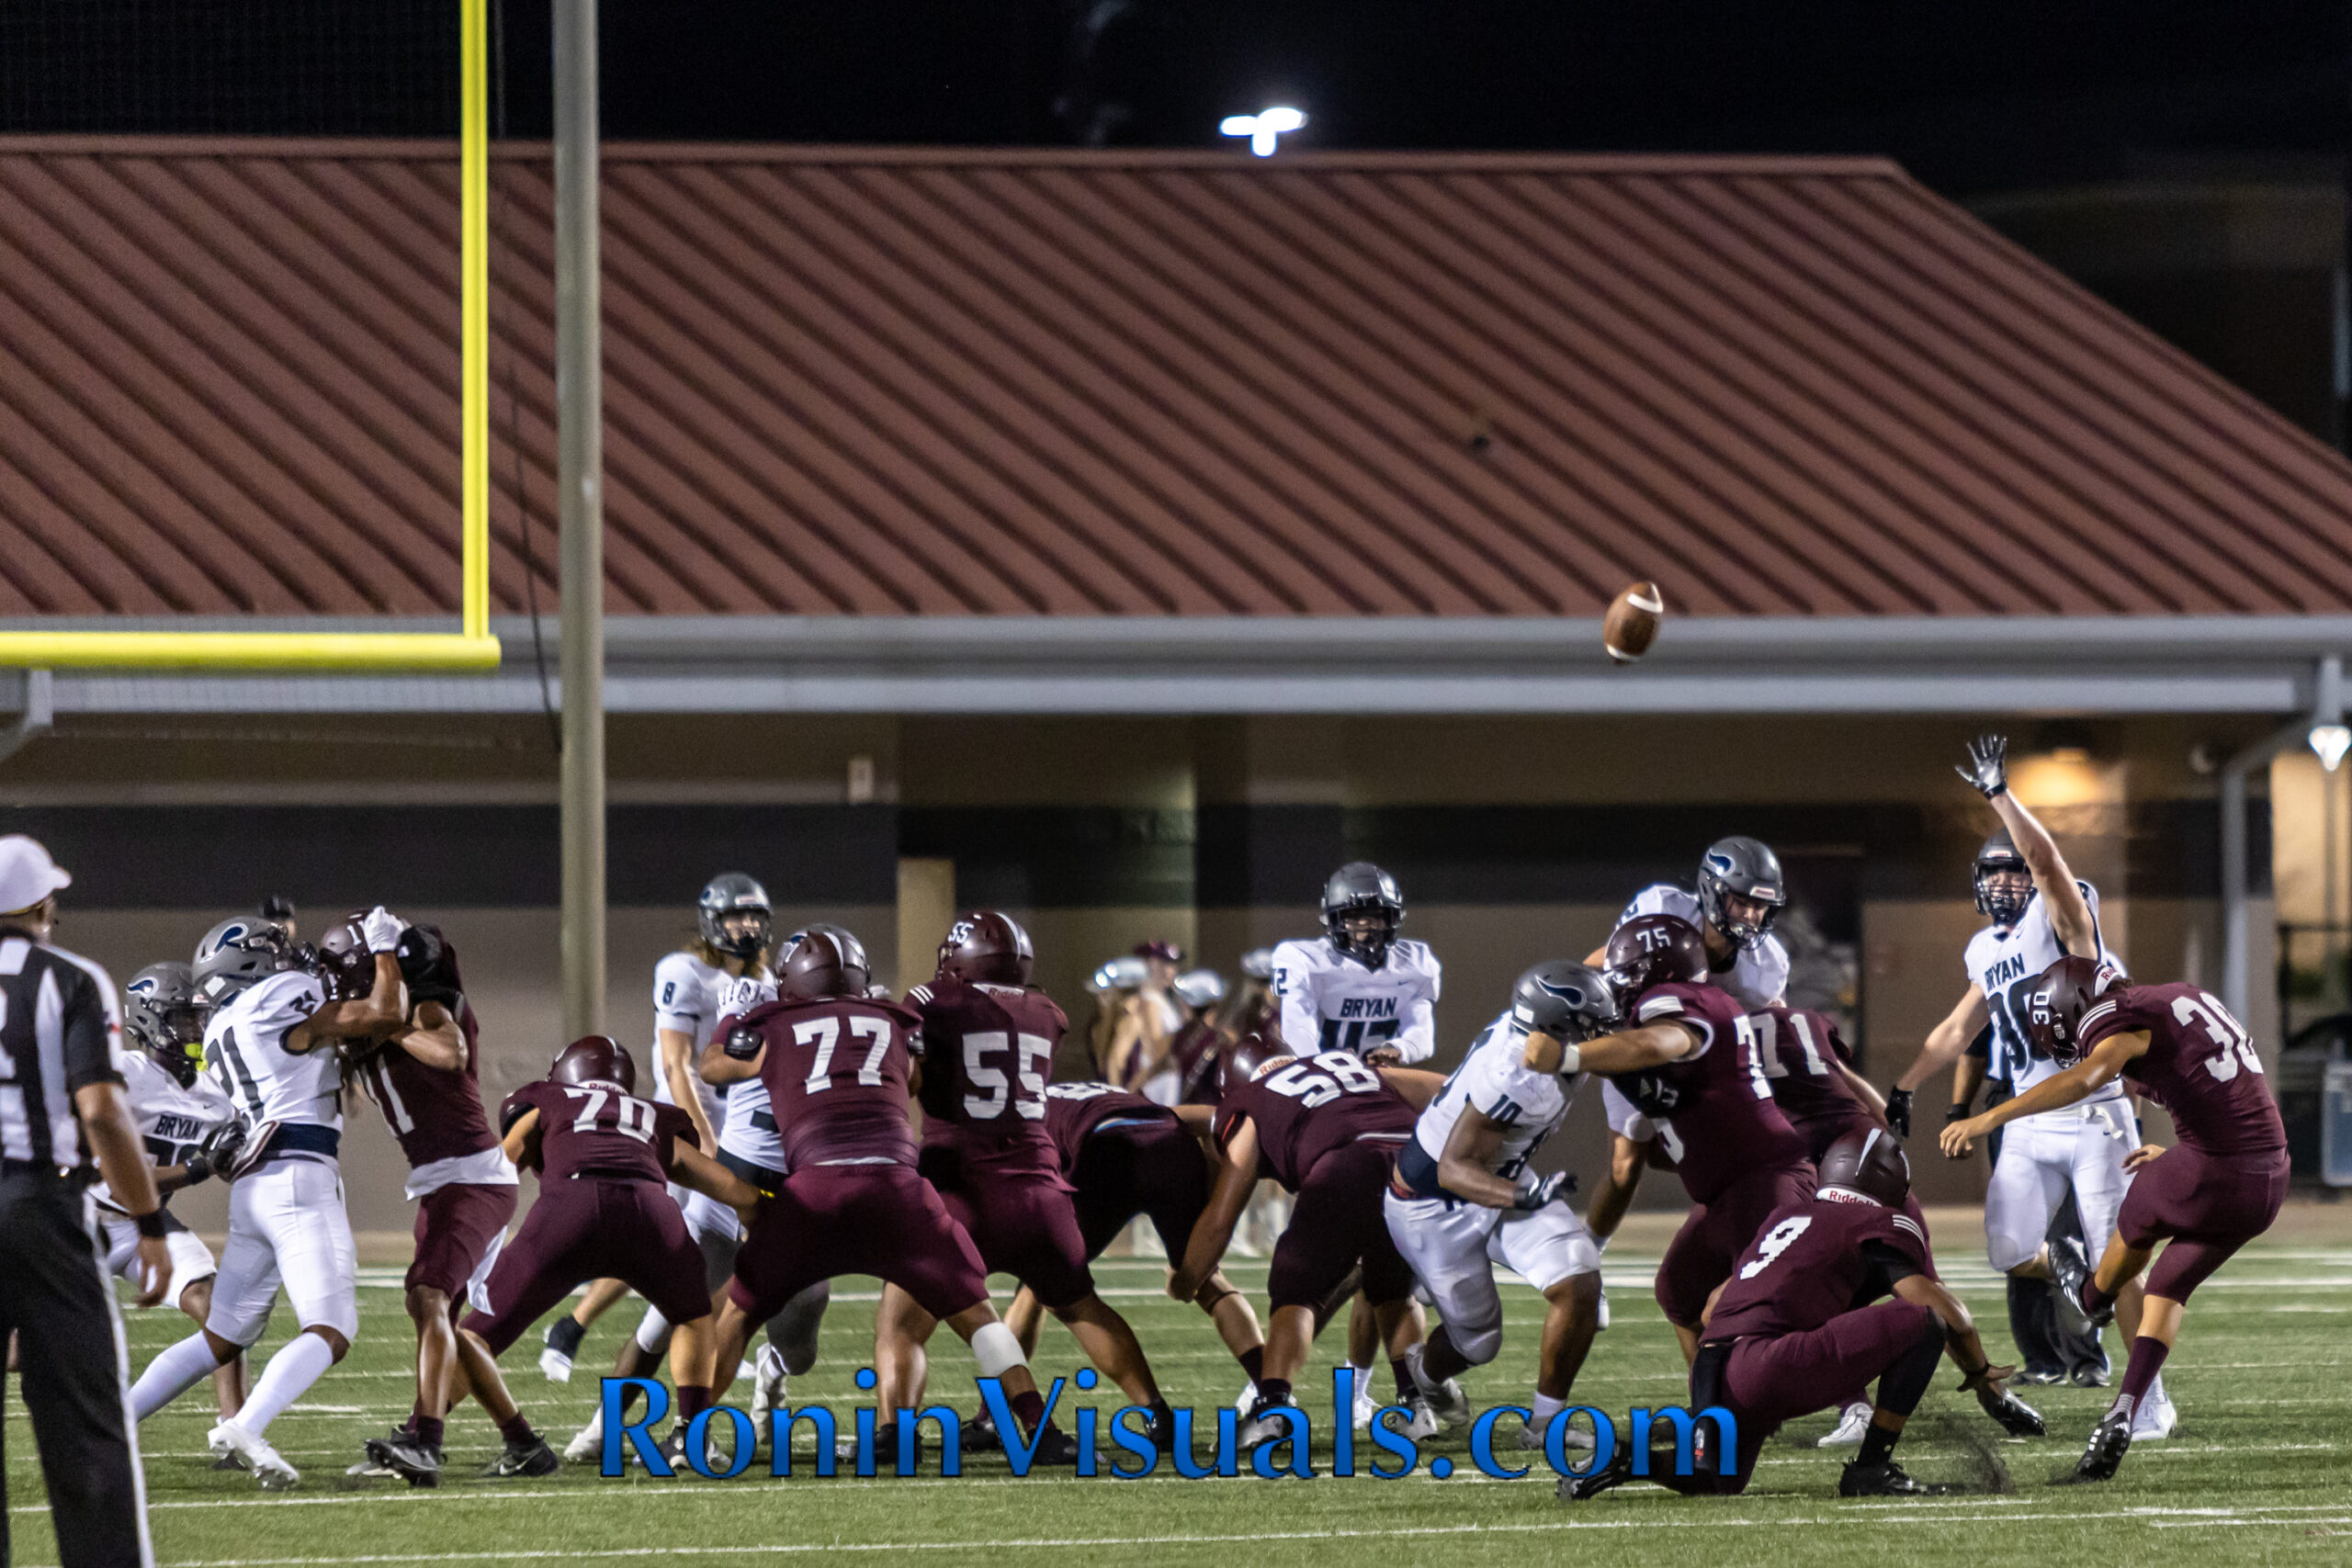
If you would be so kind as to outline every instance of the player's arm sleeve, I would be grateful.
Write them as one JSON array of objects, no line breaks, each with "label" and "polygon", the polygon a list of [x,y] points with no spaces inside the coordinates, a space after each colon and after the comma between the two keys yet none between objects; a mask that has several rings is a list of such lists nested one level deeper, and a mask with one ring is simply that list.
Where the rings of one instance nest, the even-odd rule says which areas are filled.
[{"label": "player's arm sleeve", "polygon": [[110,978],[94,966],[61,972],[69,975],[62,1001],[63,1056],[69,1093],[98,1082],[124,1083],[119,1006]]},{"label": "player's arm sleeve", "polygon": [[1678,1023],[1692,1031],[1698,1045],[1682,1059],[1695,1060],[1704,1055],[1713,1043],[1713,1026],[1695,1010],[1670,994],[1654,994],[1642,1001],[1636,1010],[1634,1023],[1645,1026],[1663,1022]]},{"label": "player's arm sleeve", "polygon": [[1649,1143],[1657,1137],[1656,1125],[1644,1114],[1611,1082],[1604,1080],[1602,1086],[1602,1100],[1608,1123],[1612,1133],[1635,1143]]},{"label": "player's arm sleeve", "polygon": [[657,1029],[671,1029],[692,1036],[697,1033],[710,1002],[687,956],[683,953],[673,953],[657,964],[652,988]]},{"label": "player's arm sleeve", "polygon": [[1402,1063],[1408,1065],[1427,1061],[1434,1055],[1435,1041],[1432,997],[1419,997],[1406,1004],[1403,1025],[1392,1043],[1400,1050]]},{"label": "player's arm sleeve", "polygon": [[1861,1243],[1860,1252],[1865,1265],[1862,1294],[1871,1299],[1892,1295],[1897,1283],[1902,1280],[1925,1273],[1926,1269],[1917,1259],[1889,1241],[1873,1238]]},{"label": "player's arm sleeve", "polygon": [[536,1085],[526,1085],[510,1094],[501,1105],[498,1117],[498,1125],[502,1141],[524,1114],[537,1107]]}]

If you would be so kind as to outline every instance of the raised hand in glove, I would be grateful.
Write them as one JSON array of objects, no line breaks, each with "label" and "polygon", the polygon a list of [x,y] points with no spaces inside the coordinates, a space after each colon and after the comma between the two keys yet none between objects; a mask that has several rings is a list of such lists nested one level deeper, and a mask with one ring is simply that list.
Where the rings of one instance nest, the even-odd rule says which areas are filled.
[{"label": "raised hand in glove", "polygon": [[2006,736],[1988,734],[1977,737],[1968,747],[1969,764],[1956,767],[1956,772],[1989,801],[2006,792]]},{"label": "raised hand in glove", "polygon": [[379,905],[370,909],[360,920],[362,933],[370,953],[390,953],[396,951],[406,923]]},{"label": "raised hand in glove", "polygon": [[1540,1210],[1574,1187],[1574,1178],[1571,1173],[1555,1172],[1539,1179],[1522,1176],[1513,1208],[1522,1211]]},{"label": "raised hand in glove", "polygon": [[1898,1138],[1907,1139],[1910,1134],[1913,1091],[1898,1089],[1890,1089],[1885,1098],[1885,1118],[1890,1127]]}]

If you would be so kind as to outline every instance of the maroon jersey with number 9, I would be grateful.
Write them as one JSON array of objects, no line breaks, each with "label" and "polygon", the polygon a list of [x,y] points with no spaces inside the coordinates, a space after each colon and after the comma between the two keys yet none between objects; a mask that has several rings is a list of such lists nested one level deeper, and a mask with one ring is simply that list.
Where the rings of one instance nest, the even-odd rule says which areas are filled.
[{"label": "maroon jersey with number 9", "polygon": [[690,1118],[680,1109],[639,1099],[609,1083],[564,1084],[545,1079],[522,1086],[502,1106],[501,1124],[509,1126],[526,1110],[537,1110],[542,1188],[582,1176],[664,1183],[673,1157],[673,1144],[682,1136],[689,1146],[699,1146]]},{"label": "maroon jersey with number 9", "polygon": [[1363,1059],[1347,1052],[1330,1052],[1284,1062],[1250,1083],[1228,1091],[1219,1105],[1213,1127],[1220,1148],[1229,1142],[1243,1116],[1255,1125],[1261,1156],[1274,1178],[1285,1188],[1295,1192],[1322,1156],[1360,1141],[1373,1140],[1394,1145],[1409,1137],[1419,1113]]},{"label": "maroon jersey with number 9", "polygon": [[1636,1073],[1612,1076],[1610,1082],[1657,1126],[1691,1199],[1705,1203],[1750,1171],[1807,1161],[1807,1146],[1776,1104],[1757,1032],[1742,1008],[1728,993],[1703,984],[1668,983],[1643,992],[1632,1008],[1632,1025],[1645,1026],[1672,1021],[1696,1030],[1702,1043],[1696,1055]]},{"label": "maroon jersey with number 9", "polygon": [[888,1001],[836,998],[813,1000],[778,999],[742,1014],[735,1028],[756,1030],[766,1043],[760,1076],[767,1089],[789,1173],[814,1164],[914,1163],[914,1140],[909,1116],[911,1044],[920,1021],[912,1012]]},{"label": "maroon jersey with number 9", "polygon": [[1031,988],[949,979],[911,988],[905,1001],[920,1019],[922,1075],[919,1095],[924,1116],[922,1145],[956,1148],[966,1167],[1055,1172],[1058,1167],[1054,1141],[1046,1122],[1046,1089],[1056,1046],[1068,1027],[1064,1012],[1046,993]]}]

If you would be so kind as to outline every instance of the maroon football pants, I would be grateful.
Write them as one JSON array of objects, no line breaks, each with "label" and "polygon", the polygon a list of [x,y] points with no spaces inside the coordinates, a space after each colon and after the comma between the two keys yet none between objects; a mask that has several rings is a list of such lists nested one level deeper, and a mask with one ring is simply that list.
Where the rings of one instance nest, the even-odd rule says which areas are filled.
[{"label": "maroon football pants", "polygon": [[516,1184],[451,1183],[428,1193],[420,1201],[414,1225],[415,1250],[404,1280],[405,1290],[435,1289],[450,1299],[453,1313],[465,1298],[466,1287],[493,1243],[513,1219],[520,1190]]},{"label": "maroon football pants", "polygon": [[804,1288],[847,1273],[871,1276],[899,1286],[932,1316],[944,1320],[987,1301],[986,1270],[970,1236],[949,1214],[937,1191],[908,1164],[809,1165],[794,1171],[762,1208],[738,1256],[729,1297],[755,1322],[765,1321]]},{"label": "maroon football pants", "polygon": [[1361,1261],[1363,1293],[1374,1307],[1398,1300],[1411,1291],[1413,1277],[1387,1229],[1384,1203],[1396,1154],[1395,1144],[1368,1140],[1337,1148],[1317,1160],[1299,1187],[1288,1226],[1277,1243],[1267,1279],[1271,1306],[1319,1306]]},{"label": "maroon football pants", "polygon": [[1057,1176],[1026,1171],[991,1172],[984,1168],[967,1167],[937,1190],[948,1214],[969,1235],[988,1271],[1010,1273],[1030,1288],[1044,1306],[1056,1312],[1074,1305],[1095,1292],[1086,1246],[1069,1192]]},{"label": "maroon football pants", "polygon": [[2279,1212],[2288,1185],[2289,1157],[2286,1152],[2236,1156],[2211,1155],[2183,1143],[2139,1168],[2119,1211],[2117,1232],[2129,1247],[2148,1249],[2163,1239],[2168,1242],[2148,1272],[2144,1289],[2150,1294],[2182,1303],[2236,1251],[2269,1228]]},{"label": "maroon football pants", "polygon": [[1745,1174],[1705,1202],[1694,1205],[1667,1248],[1656,1276],[1654,1293],[1668,1320],[1682,1327],[1698,1329],[1710,1294],[1728,1279],[1735,1262],[1754,1240],[1770,1216],[1782,1206],[1810,1200],[1817,1186],[1816,1171],[1808,1160],[1762,1168]]},{"label": "maroon football pants", "polygon": [[502,1353],[544,1314],[581,1284],[594,1279],[618,1278],[675,1324],[694,1322],[711,1311],[700,1252],[675,1202],[662,1185],[643,1179],[583,1177],[545,1184],[516,1236],[503,1248],[484,1286],[491,1310],[469,1313],[460,1326],[482,1338],[494,1355]]}]

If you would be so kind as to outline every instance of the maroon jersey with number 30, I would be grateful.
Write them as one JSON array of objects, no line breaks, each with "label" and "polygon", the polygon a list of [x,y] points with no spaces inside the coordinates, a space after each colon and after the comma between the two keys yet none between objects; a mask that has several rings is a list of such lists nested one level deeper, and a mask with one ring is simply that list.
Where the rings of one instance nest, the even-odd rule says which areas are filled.
[{"label": "maroon jersey with number 30", "polygon": [[2151,1040],[2147,1052],[2125,1065],[2124,1077],[2170,1111],[2182,1144],[2214,1156],[2274,1154],[2286,1148],[2283,1123],[2248,1034],[2216,998],[2192,985],[2175,983],[2126,988],[2099,998],[2083,1016],[2078,1032],[2084,1054],[2118,1032],[2146,1031]]},{"label": "maroon jersey with number 30", "polygon": [[769,1094],[788,1170],[796,1174],[811,1164],[915,1163],[915,1145],[909,1115],[911,1051],[919,1021],[914,1013],[888,1001],[835,998],[815,1000],[778,999],[743,1013],[734,1027],[758,1031],[766,1043],[760,1076]]},{"label": "maroon jersey with number 30", "polygon": [[527,1109],[537,1110],[541,1188],[581,1176],[664,1183],[674,1157],[673,1144],[682,1137],[689,1146],[699,1146],[690,1117],[680,1109],[633,1097],[609,1083],[566,1084],[542,1080],[522,1086],[502,1106],[501,1125],[509,1125]]},{"label": "maroon jersey with number 30", "polygon": [[[1911,1214],[1862,1198],[1820,1197],[1773,1213],[1732,1270],[1706,1325],[1704,1339],[1714,1343],[1749,1335],[1778,1335],[1811,1331],[1886,1292],[1888,1272],[1934,1276],[1926,1230]],[[1864,1249],[1875,1242],[1876,1258]]]},{"label": "maroon jersey with number 30", "polygon": [[1056,1046],[1069,1025],[1061,1009],[1042,990],[949,980],[915,987],[905,1000],[919,1019],[922,1077],[919,1094],[924,1115],[922,1145],[956,1148],[967,1168],[1053,1173],[1059,1168],[1054,1141],[1046,1125],[1046,1089]]},{"label": "maroon jersey with number 30", "polygon": [[1226,1093],[1213,1123],[1218,1145],[1227,1145],[1244,1116],[1255,1125],[1261,1156],[1276,1180],[1295,1192],[1319,1159],[1336,1150],[1367,1139],[1396,1146],[1409,1137],[1419,1113],[1371,1067],[1351,1053],[1333,1052],[1288,1061],[1253,1081]]},{"label": "maroon jersey with number 30", "polygon": [[1637,1073],[1612,1076],[1610,1082],[1656,1125],[1691,1199],[1705,1203],[1749,1171],[1806,1162],[1807,1147],[1776,1103],[1757,1032],[1740,1003],[1724,991],[1704,984],[1668,983],[1643,992],[1632,1008],[1631,1026],[1679,1023],[1697,1032],[1701,1043],[1695,1055]]},{"label": "maroon jersey with number 30", "polygon": [[478,1089],[479,1024],[472,1009],[461,996],[445,1001],[458,1022],[465,1046],[463,1066],[447,1070],[418,1061],[394,1041],[368,1056],[359,1069],[363,1087],[381,1110],[411,1168],[485,1151],[498,1141],[491,1131]]}]

